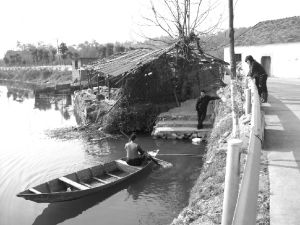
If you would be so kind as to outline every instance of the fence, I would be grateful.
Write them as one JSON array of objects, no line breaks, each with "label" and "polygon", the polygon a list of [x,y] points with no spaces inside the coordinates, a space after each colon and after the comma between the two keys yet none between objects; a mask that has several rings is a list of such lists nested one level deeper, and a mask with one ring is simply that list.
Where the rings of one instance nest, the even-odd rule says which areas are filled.
[{"label": "fence", "polygon": [[45,69],[49,70],[66,71],[72,71],[72,66],[70,65],[48,65],[46,66],[4,66],[0,67],[0,71],[10,71],[27,70],[45,70]]},{"label": "fence", "polygon": [[[246,90],[246,100],[250,97],[252,105],[251,112],[251,129],[246,162],[242,179],[241,184],[239,184],[240,178],[239,172],[240,170],[240,149],[241,141],[236,139],[228,141],[228,146],[226,166],[226,171],[222,220],[222,225],[253,225],[256,223],[257,201],[259,182],[260,160],[262,144],[264,133],[264,124],[263,115],[260,109],[260,100],[255,83],[252,79],[249,83],[250,85],[250,90]],[[251,103],[246,101],[246,114],[250,112],[249,107]],[[251,95],[248,94],[251,89]]]}]

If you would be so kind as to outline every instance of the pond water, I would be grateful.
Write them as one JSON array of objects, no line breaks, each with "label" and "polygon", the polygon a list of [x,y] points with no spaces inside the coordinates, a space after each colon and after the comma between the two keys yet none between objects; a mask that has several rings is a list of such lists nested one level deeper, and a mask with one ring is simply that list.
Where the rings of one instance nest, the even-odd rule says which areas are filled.
[{"label": "pond water", "polygon": [[[175,166],[169,169],[161,169],[153,171],[148,175],[127,185],[121,186],[118,191],[106,197],[94,195],[74,201],[50,204],[33,202],[16,197],[17,193],[27,188],[81,169],[96,165],[101,162],[106,162],[125,156],[124,145],[127,140],[124,138],[104,140],[100,142],[91,142],[84,136],[80,136],[66,140],[47,137],[47,130],[77,126],[73,111],[72,104],[70,96],[42,97],[36,100],[31,92],[15,93],[2,86],[0,90],[0,139],[0,218],[0,225],[15,225],[19,224],[26,225],[32,224],[39,225],[69,224],[102,225],[152,225],[169,224],[188,203],[189,193],[200,172],[202,157],[170,156],[161,156],[162,159],[170,162]],[[160,140],[154,140],[150,137],[140,136],[137,140],[145,150],[160,149],[160,153],[180,153],[203,154],[205,145],[194,146],[189,142],[184,142]]]}]

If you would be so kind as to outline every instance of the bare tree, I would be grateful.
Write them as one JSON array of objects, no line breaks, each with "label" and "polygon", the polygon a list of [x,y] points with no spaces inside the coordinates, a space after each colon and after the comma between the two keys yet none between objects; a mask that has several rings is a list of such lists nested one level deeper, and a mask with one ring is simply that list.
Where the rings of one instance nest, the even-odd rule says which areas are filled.
[{"label": "bare tree", "polygon": [[158,27],[165,32],[166,35],[173,39],[180,39],[189,37],[192,35],[198,36],[208,34],[215,30],[221,21],[221,16],[214,15],[215,21],[210,21],[210,25],[208,27],[208,23],[204,23],[209,17],[212,13],[215,8],[219,5],[219,0],[211,0],[207,1],[199,0],[165,0],[158,6],[151,0],[151,5],[152,17],[144,17],[148,24],[145,25]]}]

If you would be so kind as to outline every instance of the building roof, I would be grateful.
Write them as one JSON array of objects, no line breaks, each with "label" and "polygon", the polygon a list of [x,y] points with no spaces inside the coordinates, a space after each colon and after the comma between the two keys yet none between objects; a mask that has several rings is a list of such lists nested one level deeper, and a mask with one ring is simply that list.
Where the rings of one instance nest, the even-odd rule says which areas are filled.
[{"label": "building roof", "polygon": [[[170,54],[175,49],[175,45],[165,48],[156,50],[150,49],[137,49],[117,54],[110,57],[98,60],[85,67],[86,69],[91,70],[115,77],[120,75],[133,73],[135,71],[140,68],[144,65],[148,64],[161,57],[164,53]],[[215,62],[225,64],[227,63],[222,60],[206,54],[198,55],[201,59],[200,61],[204,63],[208,63]]]},{"label": "building roof", "polygon": [[263,45],[269,44],[280,43],[287,43],[300,42],[300,16],[292,17],[274,20],[263,21],[250,28],[244,33],[236,39],[235,44],[237,46]]},{"label": "building roof", "polygon": [[160,50],[140,49],[135,49],[137,50],[133,50],[125,52],[110,56],[110,57],[98,60],[87,66],[86,67],[87,69],[92,70],[113,76],[118,76],[127,72],[129,72],[160,57],[161,55],[167,51],[167,49]]}]

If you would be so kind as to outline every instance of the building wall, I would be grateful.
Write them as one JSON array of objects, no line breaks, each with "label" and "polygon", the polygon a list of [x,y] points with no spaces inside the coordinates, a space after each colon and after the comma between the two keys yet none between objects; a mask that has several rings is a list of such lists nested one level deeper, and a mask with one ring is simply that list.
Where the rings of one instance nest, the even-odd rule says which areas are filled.
[{"label": "building wall", "polygon": [[80,75],[81,75],[81,79],[82,81],[87,80],[87,72],[84,70],[82,70],[80,74],[79,70],[82,66],[83,67],[89,63],[94,61],[97,59],[95,58],[80,58],[78,59],[72,60],[72,81],[73,83],[76,79],[79,83],[80,79]]},{"label": "building wall", "polygon": [[[245,73],[248,73],[249,67],[245,61],[245,57],[248,55],[252,55],[254,59],[260,63],[263,56],[270,56],[271,59],[270,72],[269,76],[275,77],[288,78],[300,78],[300,42],[295,43],[275,44],[256,46],[239,46],[235,47],[235,54],[241,54],[242,66]],[[229,51],[229,47],[224,49],[224,60],[230,63]]]}]

